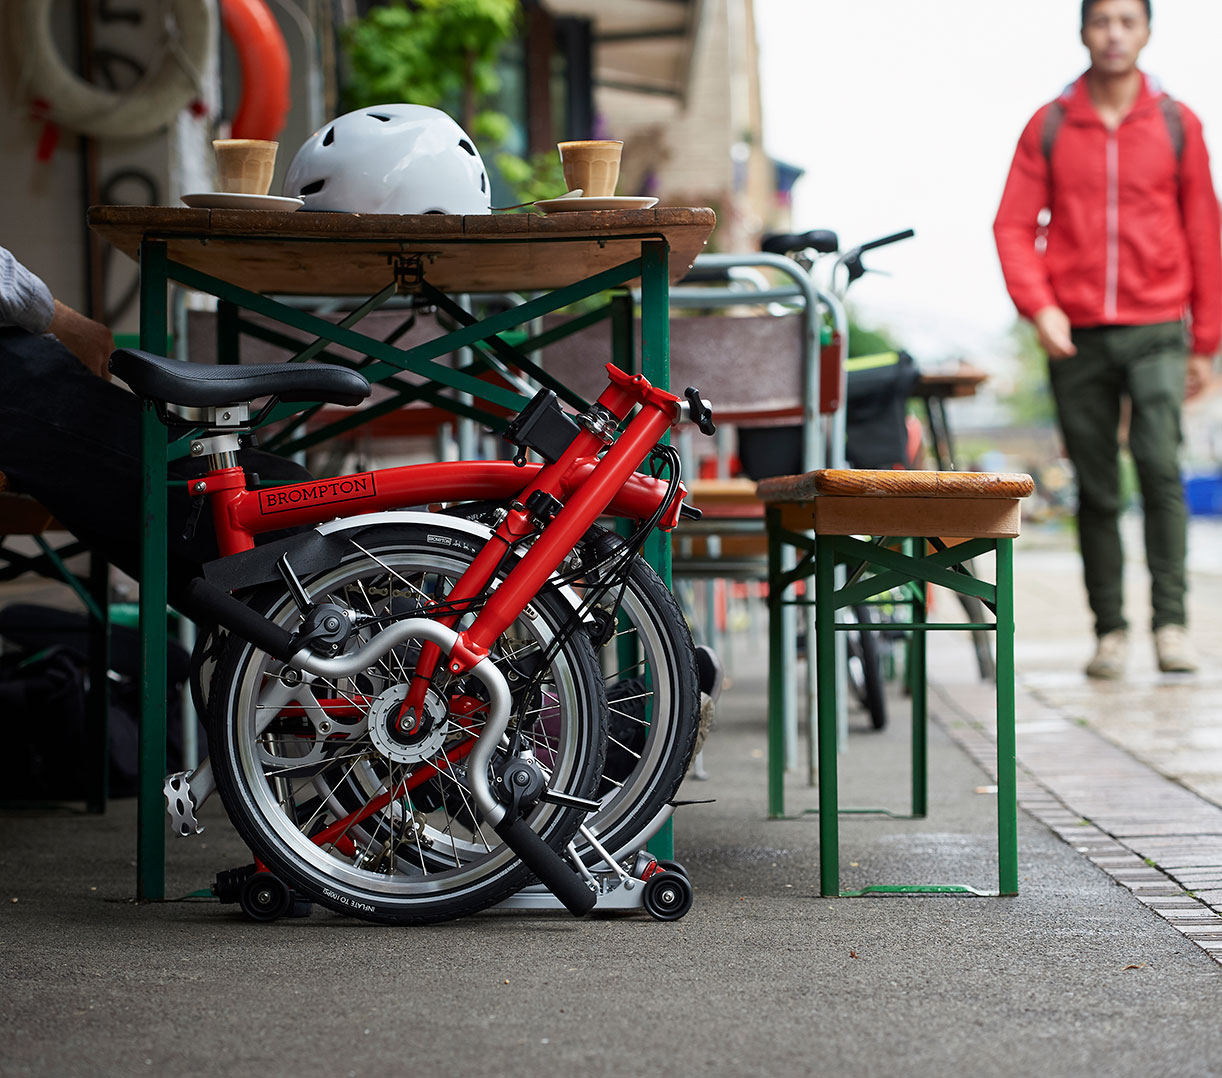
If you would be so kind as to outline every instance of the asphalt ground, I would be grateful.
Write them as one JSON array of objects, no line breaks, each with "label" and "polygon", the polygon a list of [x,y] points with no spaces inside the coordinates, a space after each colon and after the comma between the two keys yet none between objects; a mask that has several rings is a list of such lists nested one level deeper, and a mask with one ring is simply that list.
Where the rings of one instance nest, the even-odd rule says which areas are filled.
[{"label": "asphalt ground", "polygon": [[[318,910],[310,917],[257,925],[210,899],[135,905],[134,802],[118,801],[100,818],[75,811],[0,813],[0,1075],[376,1075],[445,1070],[454,1075],[946,1075],[1222,1075],[1222,969],[1207,947],[1165,915],[1186,908],[1197,922],[1212,915],[1208,901],[1132,846],[1153,839],[1159,814],[1172,816],[1160,838],[1207,840],[1213,804],[1165,767],[1154,770],[1107,727],[1135,701],[1166,689],[1179,712],[1205,712],[1216,695],[1220,653],[1210,612],[1202,617],[1203,674],[1169,683],[1140,667],[1129,690],[1088,686],[1076,671],[1089,655],[1064,545],[1037,539],[1019,557],[1019,743],[1025,811],[1020,814],[1020,893],[1017,897],[905,896],[829,899],[818,896],[817,819],[766,820],[764,653],[757,631],[734,634],[732,672],[705,755],[708,780],[688,783],[683,795],[715,802],[682,809],[676,819],[677,852],[696,888],[695,906],[680,922],[654,922],[642,913],[575,920],[564,914],[493,912],[434,927],[380,928]],[[842,883],[936,881],[994,885],[997,861],[986,692],[972,675],[962,640],[935,647],[930,816],[920,821],[857,815],[842,820]],[[906,702],[895,696],[889,728],[878,734],[855,712],[841,763],[843,803],[884,805],[902,811],[908,798]],[[215,872],[249,859],[214,803],[202,837],[169,840],[168,894],[181,897],[208,885]],[[1194,612],[1222,597],[1222,576],[1193,576]],[[792,812],[815,806],[816,793],[794,774],[786,802]],[[1103,759],[1111,794],[1087,816],[1080,807],[1105,786],[1086,766]],[[1163,877],[1138,880],[1130,858]]]}]

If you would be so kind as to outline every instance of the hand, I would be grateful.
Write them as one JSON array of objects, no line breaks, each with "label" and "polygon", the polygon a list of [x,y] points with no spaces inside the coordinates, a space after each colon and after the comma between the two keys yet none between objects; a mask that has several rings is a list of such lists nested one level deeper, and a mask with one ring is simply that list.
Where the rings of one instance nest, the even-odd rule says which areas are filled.
[{"label": "hand", "polygon": [[1213,356],[1194,354],[1189,356],[1186,370],[1185,389],[1185,400],[1190,400],[1202,394],[1209,387],[1213,377]]},{"label": "hand", "polygon": [[1058,306],[1048,306],[1037,312],[1033,318],[1040,345],[1052,359],[1064,359],[1076,355],[1077,350],[1072,341],[1071,328],[1068,316]]},{"label": "hand", "polygon": [[107,380],[111,377],[108,364],[110,355],[115,348],[114,338],[108,327],[83,315],[55,299],[55,312],[49,329],[90,371]]}]

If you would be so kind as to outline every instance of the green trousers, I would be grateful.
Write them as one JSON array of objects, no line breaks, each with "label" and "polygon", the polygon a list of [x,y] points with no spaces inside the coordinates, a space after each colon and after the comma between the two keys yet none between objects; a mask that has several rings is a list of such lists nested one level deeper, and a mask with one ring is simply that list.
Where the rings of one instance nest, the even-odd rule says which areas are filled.
[{"label": "green trousers", "polygon": [[1187,513],[1178,461],[1187,354],[1184,330],[1179,322],[1137,326],[1109,326],[1073,330],[1077,356],[1050,361],[1050,379],[1065,447],[1077,475],[1079,503],[1077,517],[1086,588],[1098,636],[1127,626],[1123,611],[1123,554],[1119,529],[1120,502],[1118,429],[1123,398],[1130,400],[1129,449],[1136,467],[1143,506],[1146,556],[1152,584],[1152,627],[1186,623],[1184,598]]}]

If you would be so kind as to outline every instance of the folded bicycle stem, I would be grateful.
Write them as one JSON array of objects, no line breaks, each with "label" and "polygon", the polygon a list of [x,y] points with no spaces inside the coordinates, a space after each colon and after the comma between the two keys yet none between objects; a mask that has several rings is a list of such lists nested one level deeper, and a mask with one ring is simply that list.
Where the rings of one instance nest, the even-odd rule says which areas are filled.
[{"label": "folded bicycle stem", "polygon": [[[321,658],[305,648],[295,649],[291,634],[218,587],[198,577],[187,586],[187,612],[218,624],[295,669],[330,679],[348,678],[369,668],[395,647],[411,639],[422,639],[438,645],[445,654],[451,653],[460,639],[454,630],[429,619],[413,618],[390,625],[357,649],[334,658]],[[469,669],[489,692],[488,718],[469,756],[468,778],[473,798],[483,818],[541,882],[575,915],[580,916],[594,907],[597,896],[559,853],[551,849],[520,816],[511,820],[492,791],[488,776],[492,756],[508,726],[512,699],[504,674],[486,657]]]}]

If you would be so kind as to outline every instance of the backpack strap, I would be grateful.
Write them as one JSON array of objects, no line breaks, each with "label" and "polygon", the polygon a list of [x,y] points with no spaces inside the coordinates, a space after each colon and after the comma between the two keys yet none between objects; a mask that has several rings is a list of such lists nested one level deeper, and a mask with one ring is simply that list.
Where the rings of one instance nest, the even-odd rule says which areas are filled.
[{"label": "backpack strap", "polygon": [[1063,102],[1058,98],[1049,104],[1045,116],[1041,140],[1042,153],[1046,163],[1051,164],[1052,150],[1064,117],[1065,111]]},{"label": "backpack strap", "polygon": [[[1177,165],[1177,174],[1184,150],[1185,140],[1183,120],[1178,103],[1169,95],[1164,94],[1159,100],[1159,104],[1174,152]],[[1050,103],[1045,116],[1041,139],[1042,154],[1046,162],[1050,164],[1053,147],[1064,118],[1065,110],[1063,101],[1059,98]]]},{"label": "backpack strap", "polygon": [[1182,115],[1178,103],[1168,95],[1164,95],[1159,102],[1164,118],[1167,129],[1175,154],[1177,165],[1181,162],[1185,144],[1185,135]]}]

